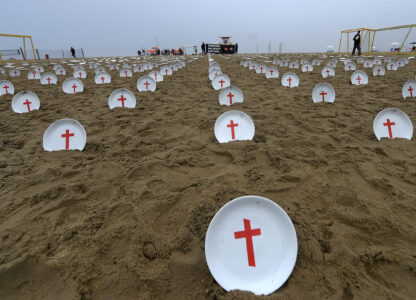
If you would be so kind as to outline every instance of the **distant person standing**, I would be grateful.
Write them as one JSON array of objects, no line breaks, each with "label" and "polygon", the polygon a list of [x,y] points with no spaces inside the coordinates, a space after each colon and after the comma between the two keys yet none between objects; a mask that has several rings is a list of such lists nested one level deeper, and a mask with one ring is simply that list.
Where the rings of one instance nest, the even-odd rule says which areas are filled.
[{"label": "distant person standing", "polygon": [[203,41],[201,45],[202,54],[204,55],[205,53],[205,44]]},{"label": "distant person standing", "polygon": [[235,46],[235,53],[238,53],[238,43],[236,43]]},{"label": "distant person standing", "polygon": [[352,56],[354,56],[356,48],[358,50],[358,54],[360,57],[361,53],[361,44],[360,46],[361,42],[360,31],[359,29],[356,35],[355,35],[353,39],[354,43],[353,51],[352,52]]},{"label": "distant person standing", "polygon": [[72,47],[70,48],[71,56],[75,58],[76,57],[75,54],[75,49]]}]

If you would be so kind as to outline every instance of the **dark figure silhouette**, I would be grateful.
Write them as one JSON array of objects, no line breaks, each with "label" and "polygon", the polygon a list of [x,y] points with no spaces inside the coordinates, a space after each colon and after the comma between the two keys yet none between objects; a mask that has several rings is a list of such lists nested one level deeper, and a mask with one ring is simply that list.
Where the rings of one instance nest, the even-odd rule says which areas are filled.
[{"label": "dark figure silhouette", "polygon": [[75,54],[75,50],[72,46],[70,49],[71,55],[72,57],[76,57]]},{"label": "dark figure silhouette", "polygon": [[202,54],[204,55],[205,53],[205,44],[203,41],[201,45]]},{"label": "dark figure silhouette", "polygon": [[360,31],[358,31],[356,35],[355,35],[353,39],[354,43],[353,51],[352,52],[352,56],[354,56],[355,52],[355,50],[358,50],[358,54],[360,57],[361,53],[361,45],[360,41],[361,43]]}]

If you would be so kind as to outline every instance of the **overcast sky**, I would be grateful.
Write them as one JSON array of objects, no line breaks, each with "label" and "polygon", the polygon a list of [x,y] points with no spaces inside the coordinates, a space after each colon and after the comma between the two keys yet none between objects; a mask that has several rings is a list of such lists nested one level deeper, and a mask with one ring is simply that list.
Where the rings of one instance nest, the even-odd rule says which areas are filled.
[{"label": "overcast sky", "polygon": [[[233,43],[238,42],[240,52],[256,52],[257,43],[261,52],[265,52],[270,41],[273,52],[277,52],[279,42],[283,42],[283,51],[288,52],[324,51],[329,44],[338,48],[340,30],[361,27],[375,28],[416,23],[416,0],[351,0],[347,1],[329,0],[316,1],[308,0],[218,0],[204,1],[194,0],[144,1],[122,0],[115,1],[105,0],[1,0],[0,33],[23,34],[32,35],[36,49],[67,49],[71,46],[84,49],[86,56],[110,56],[135,55],[138,48],[149,48],[156,45],[157,40],[160,48],[176,48],[185,44],[197,44],[199,49],[201,42],[218,43],[220,35],[231,35]],[[21,47],[21,41],[16,42],[5,38],[0,38],[0,50]]]}]

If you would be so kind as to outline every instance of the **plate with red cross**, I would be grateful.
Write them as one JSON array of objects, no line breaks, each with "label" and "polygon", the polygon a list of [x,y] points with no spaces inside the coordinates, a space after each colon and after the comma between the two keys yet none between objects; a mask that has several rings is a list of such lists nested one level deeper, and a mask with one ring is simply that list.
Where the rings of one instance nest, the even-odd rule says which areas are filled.
[{"label": "plate with red cross", "polygon": [[19,113],[25,113],[30,112],[34,110],[38,110],[40,106],[40,101],[38,97],[35,93],[28,91],[23,91],[18,93],[13,97],[12,102],[12,108],[14,112]]},{"label": "plate with red cross", "polygon": [[84,87],[82,81],[77,78],[71,77],[73,78],[67,78],[63,83],[63,89],[64,93],[71,94],[80,93],[78,92],[83,92]]},{"label": "plate with red cross", "polygon": [[212,81],[212,85],[215,90],[217,90],[225,88],[229,86],[230,86],[230,80],[228,76],[224,74],[219,74],[213,78]]},{"label": "plate with red cross", "polygon": [[314,103],[320,103],[318,102],[329,103],[333,103],[335,99],[335,91],[331,84],[325,83],[320,83],[315,86],[312,93],[312,98]]},{"label": "plate with red cross", "polygon": [[408,80],[403,86],[402,90],[402,94],[404,99],[408,97],[414,98],[415,96],[416,98],[416,80],[412,79],[410,80]]},{"label": "plate with red cross", "polygon": [[35,69],[31,70],[28,73],[28,79],[31,80],[40,79],[41,77],[41,73]]},{"label": "plate with red cross", "polygon": [[373,69],[373,76],[384,76],[385,74],[385,70],[384,66],[380,65],[375,65]]},{"label": "plate with red cross", "polygon": [[73,77],[77,78],[81,78],[84,79],[88,76],[87,75],[86,71],[82,69],[77,69],[79,70],[74,70],[73,75]]},{"label": "plate with red cross", "polygon": [[213,69],[209,74],[209,78],[211,81],[217,76],[220,74],[222,74],[221,70],[215,69]]},{"label": "plate with red cross", "polygon": [[344,69],[346,71],[354,71],[356,70],[356,66],[355,63],[350,61],[351,62],[347,62]]},{"label": "plate with red cross", "polygon": [[160,69],[160,73],[164,76],[168,76],[172,75],[173,71],[170,67],[171,66],[162,66]]},{"label": "plate with red cross", "polygon": [[132,77],[132,73],[131,69],[127,68],[122,68],[119,72],[119,76],[123,78],[125,78]]},{"label": "plate with red cross", "polygon": [[57,78],[55,74],[49,73],[43,73],[40,79],[40,83],[43,85],[57,84]]},{"label": "plate with red cross", "polygon": [[266,74],[265,75],[267,79],[272,78],[278,78],[279,76],[279,72],[277,66],[268,66],[266,72]]},{"label": "plate with red cross", "polygon": [[356,70],[351,76],[351,83],[355,85],[364,85],[368,84],[368,77],[366,73],[360,70]]},{"label": "plate with red cross", "polygon": [[1,80],[0,83],[0,97],[1,95],[10,94],[14,94],[14,85],[9,81],[5,80]]},{"label": "plate with red cross", "polygon": [[227,203],[219,210],[211,221],[206,234],[205,243],[205,252],[207,264],[211,273],[215,279],[226,291],[237,290],[249,291],[259,295],[269,295],[281,287],[291,275],[296,262],[298,246],[296,232],[291,219],[281,207],[269,199],[257,196],[243,196]]},{"label": "plate with red cross", "polygon": [[242,103],[244,99],[242,91],[237,87],[235,86],[229,86],[229,87],[222,89],[219,95],[219,102],[221,105],[225,105],[229,106],[233,104],[238,102]]},{"label": "plate with red cross", "polygon": [[136,104],[136,99],[133,93],[127,89],[121,88],[123,89],[118,89],[112,92],[108,100],[108,104],[111,110],[112,109],[116,107],[127,108],[135,108]]},{"label": "plate with red cross", "polygon": [[78,121],[71,119],[61,119],[51,124],[46,130],[43,136],[43,147],[45,151],[75,150],[83,150],[85,146],[87,137],[86,132],[83,126]]},{"label": "plate with red cross", "polygon": [[149,72],[148,76],[149,76],[155,80],[157,82],[163,82],[163,76],[159,71],[155,70],[150,72]]},{"label": "plate with red cross", "polygon": [[311,64],[307,63],[305,64],[303,64],[302,67],[302,72],[312,72],[313,70],[313,66]]},{"label": "plate with red cross", "polygon": [[66,71],[63,67],[59,67],[59,68],[55,70],[55,74],[60,76],[64,76],[66,75]]},{"label": "plate with red cross", "polygon": [[267,69],[267,66],[264,64],[258,64],[256,68],[256,73],[259,74],[265,74]]},{"label": "plate with red cross", "polygon": [[413,126],[411,121],[409,117],[403,111],[393,108],[387,108],[378,113],[375,118],[373,124],[373,129],[376,136],[379,141],[382,138],[387,138],[391,139],[396,138],[400,138],[411,139],[413,134]]},{"label": "plate with red cross", "polygon": [[322,77],[324,78],[331,77],[335,76],[335,69],[329,66],[325,66],[324,68],[323,66],[322,73]]},{"label": "plate with red cross", "polygon": [[286,72],[282,77],[281,82],[283,86],[293,88],[293,87],[297,87],[299,84],[299,79],[297,75],[295,73],[291,72]]},{"label": "plate with red cross", "polygon": [[111,83],[111,76],[107,73],[105,72],[100,73],[96,74],[94,79],[96,84],[106,84]]},{"label": "plate with red cross", "polygon": [[20,77],[21,74],[19,70],[17,69],[10,69],[9,74],[11,77]]},{"label": "plate with red cross", "polygon": [[137,86],[138,90],[142,92],[143,91],[150,91],[152,92],[156,90],[156,82],[152,77],[148,76],[143,76],[138,79]]},{"label": "plate with red cross", "polygon": [[217,118],[214,128],[214,132],[217,140],[221,143],[225,143],[233,141],[242,140],[252,140],[254,136],[255,132],[255,128],[254,124],[252,120],[248,115],[241,111],[233,110],[224,113]]}]

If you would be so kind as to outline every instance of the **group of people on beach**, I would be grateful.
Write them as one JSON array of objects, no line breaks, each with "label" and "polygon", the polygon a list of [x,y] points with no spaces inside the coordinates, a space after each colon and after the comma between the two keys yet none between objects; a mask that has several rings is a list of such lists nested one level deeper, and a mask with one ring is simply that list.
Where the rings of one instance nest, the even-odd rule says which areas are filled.
[{"label": "group of people on beach", "polygon": [[147,53],[145,49],[140,50],[140,48],[137,53],[138,53],[138,56],[153,55],[183,55],[183,49],[180,48],[176,50],[174,49],[165,49],[159,50],[161,49],[157,48],[156,51],[148,52]]}]

